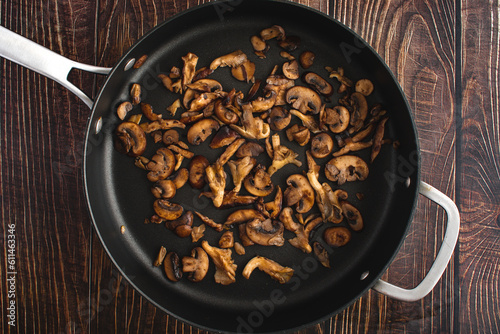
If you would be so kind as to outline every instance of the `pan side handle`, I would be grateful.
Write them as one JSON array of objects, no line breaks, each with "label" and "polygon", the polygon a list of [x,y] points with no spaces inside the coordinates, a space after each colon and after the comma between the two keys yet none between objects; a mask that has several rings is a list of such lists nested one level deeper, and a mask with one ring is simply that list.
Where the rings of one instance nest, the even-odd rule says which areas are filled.
[{"label": "pan side handle", "polygon": [[460,224],[460,218],[458,208],[452,200],[440,191],[424,182],[420,182],[419,193],[430,199],[442,207],[445,211],[447,215],[447,225],[445,235],[440,249],[433,264],[426,276],[419,285],[412,289],[404,289],[381,280],[377,281],[373,288],[376,291],[395,299],[410,302],[419,300],[425,297],[435,286],[440,279],[450,260],[458,239]]},{"label": "pan side handle", "polygon": [[28,39],[1,26],[0,27],[0,56],[41,74],[61,84],[77,96],[91,109],[93,105],[93,101],[75,85],[68,81],[67,77],[73,68],[79,69],[98,74],[107,75],[112,69],[79,63],[64,57]]}]

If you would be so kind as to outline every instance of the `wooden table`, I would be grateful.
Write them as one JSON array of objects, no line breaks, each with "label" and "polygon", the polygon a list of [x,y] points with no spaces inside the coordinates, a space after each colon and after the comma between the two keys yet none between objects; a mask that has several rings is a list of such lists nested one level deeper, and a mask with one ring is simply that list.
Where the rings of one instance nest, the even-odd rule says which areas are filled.
[{"label": "wooden table", "polygon": [[[394,72],[408,98],[417,125],[422,153],[422,179],[450,196],[458,205],[462,218],[459,242],[450,265],[434,290],[421,301],[411,303],[396,301],[371,291],[341,313],[302,332],[373,332],[500,333],[500,198],[499,25],[500,9],[498,1],[342,1],[312,0],[301,2],[330,15],[353,29],[374,47]],[[22,333],[105,333],[200,332],[154,307],[131,288],[114,267],[94,232],[87,212],[82,181],[82,151],[88,108],[76,97],[54,82],[8,61],[1,60],[0,107],[0,208],[2,243],[1,278],[0,331]],[[112,66],[127,48],[151,28],[173,15],[195,5],[199,1],[173,0],[158,1],[148,0],[100,1],[86,0],[2,0],[0,7],[0,24],[67,57],[83,63]],[[441,242],[446,220],[441,209],[420,197],[415,218],[403,247],[383,278],[404,287],[413,287],[422,279],[432,263]],[[8,325],[8,234],[16,234],[16,328]],[[76,72],[70,78],[87,93],[94,96],[102,80],[92,75]]]}]

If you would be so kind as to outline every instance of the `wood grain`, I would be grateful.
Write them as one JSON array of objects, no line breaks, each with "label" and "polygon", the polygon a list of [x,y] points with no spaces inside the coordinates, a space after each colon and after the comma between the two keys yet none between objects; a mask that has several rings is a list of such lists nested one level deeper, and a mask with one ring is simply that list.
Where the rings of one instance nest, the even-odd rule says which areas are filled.
[{"label": "wood grain", "polygon": [[500,282],[498,274],[500,270],[500,188],[500,156],[499,63],[499,48],[500,32],[498,27],[500,10],[498,2],[477,1],[462,1],[462,74],[461,83],[463,91],[461,132],[462,136],[460,192],[460,207],[462,215],[462,227],[460,241],[460,300],[464,307],[460,309],[459,320],[462,332],[500,332]]}]

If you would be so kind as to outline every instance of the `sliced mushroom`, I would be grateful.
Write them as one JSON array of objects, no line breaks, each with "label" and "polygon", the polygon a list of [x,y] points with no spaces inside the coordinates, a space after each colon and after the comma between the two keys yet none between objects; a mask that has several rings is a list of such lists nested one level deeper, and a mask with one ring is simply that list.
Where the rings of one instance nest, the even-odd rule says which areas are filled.
[{"label": "sliced mushroom", "polygon": [[155,260],[153,264],[155,267],[159,267],[163,262],[166,256],[167,252],[165,247],[161,246],[158,254],[156,259]]},{"label": "sliced mushroom", "polygon": [[170,119],[163,120],[165,119],[161,119],[156,121],[141,124],[140,126],[143,130],[146,133],[150,133],[154,131],[161,130],[167,130],[173,128],[178,128],[183,129],[187,126],[178,120]]},{"label": "sliced mushroom", "polygon": [[290,123],[291,119],[291,115],[289,111],[281,106],[274,106],[271,110],[270,114],[269,115],[269,122],[271,130],[276,131],[280,131],[286,128]]},{"label": "sliced mushroom", "polygon": [[315,57],[315,55],[313,52],[309,51],[305,51],[300,55],[299,60],[301,65],[304,69],[308,69],[309,68],[313,65]]},{"label": "sliced mushroom", "polygon": [[231,69],[231,73],[234,78],[240,81],[247,82],[247,83],[253,80],[254,79],[255,69],[255,63],[252,62],[248,60],[247,60],[240,65]]},{"label": "sliced mushroom", "polygon": [[299,111],[291,108],[290,113],[293,115],[298,117],[301,121],[303,126],[307,127],[312,133],[317,133],[321,132],[321,130],[317,122],[315,117],[311,115],[306,115]]},{"label": "sliced mushroom", "polygon": [[223,285],[227,285],[235,282],[237,280],[235,279],[237,266],[234,261],[231,257],[232,253],[230,249],[222,249],[210,246],[207,241],[202,241],[202,246],[203,248],[213,261],[216,267],[215,279],[216,283],[219,283]]},{"label": "sliced mushroom", "polygon": [[280,144],[279,134],[275,134],[272,136],[273,152],[273,160],[271,165],[268,170],[269,175],[272,176],[274,173],[288,164],[293,164],[298,167],[302,166],[302,162],[296,159],[299,154],[291,150],[287,147]]},{"label": "sliced mushroom", "polygon": [[176,189],[177,189],[173,181],[169,180],[159,180],[152,186],[151,190],[153,194],[156,198],[170,199],[174,197],[176,193]]},{"label": "sliced mushroom", "polygon": [[269,218],[264,220],[254,219],[250,221],[245,224],[246,228],[246,233],[250,240],[256,244],[267,246],[284,246],[284,239],[283,235],[284,229],[283,223],[277,220],[273,220]]},{"label": "sliced mushroom", "polygon": [[286,96],[286,102],[290,104],[293,108],[297,109],[304,114],[311,112],[315,114],[319,113],[321,108],[321,98],[316,92],[309,88],[302,86],[294,86],[287,91]]},{"label": "sliced mushroom", "polygon": [[169,177],[169,179],[171,179],[175,186],[177,190],[178,189],[182,188],[188,180],[189,178],[189,173],[188,169],[184,168],[181,168],[174,174]]},{"label": "sliced mushroom", "polygon": [[232,190],[236,193],[240,191],[242,183],[246,177],[251,171],[255,166],[257,162],[256,159],[248,156],[235,161],[228,161],[228,165],[230,169],[233,181],[235,188]]},{"label": "sliced mushroom", "polygon": [[164,270],[168,279],[174,282],[175,282],[179,281],[182,277],[181,262],[179,256],[174,252],[168,252],[163,262],[164,264]]},{"label": "sliced mushroom", "polygon": [[165,131],[162,138],[164,144],[167,145],[176,144],[179,140],[179,134],[175,129],[171,129],[166,131]]},{"label": "sliced mushroom", "polygon": [[239,138],[230,144],[225,150],[219,157],[216,162],[217,165],[224,166],[229,160],[243,144],[246,141],[242,138]]},{"label": "sliced mushroom", "polygon": [[131,102],[125,101],[120,104],[117,109],[117,116],[118,116],[120,120],[124,120],[126,116],[133,108],[133,106]]},{"label": "sliced mushroom", "polygon": [[236,108],[230,108],[233,106],[225,106],[223,100],[219,100],[215,102],[214,111],[215,114],[219,120],[225,124],[236,124],[238,123],[240,119],[239,114],[242,114],[238,111],[234,109]]},{"label": "sliced mushroom", "polygon": [[208,271],[209,267],[209,259],[207,253],[200,247],[195,247],[191,252],[191,257],[186,256],[182,258],[182,270],[184,273],[188,273],[187,278],[191,281],[195,282],[199,282],[204,279]]},{"label": "sliced mushroom", "polygon": [[141,86],[139,85],[140,84],[134,83],[131,88],[130,95],[132,102],[132,104],[137,105],[141,102]]},{"label": "sliced mushroom", "polygon": [[297,60],[293,60],[289,62],[285,62],[282,67],[282,70],[285,77],[291,80],[297,80],[299,77],[299,65]]},{"label": "sliced mushroom", "polygon": [[313,242],[313,247],[314,253],[322,265],[327,268],[330,268],[330,264],[328,252],[326,250],[318,241]]},{"label": "sliced mushroom", "polygon": [[353,82],[348,78],[344,76],[344,69],[340,66],[336,71],[332,68],[326,67],[327,71],[330,73],[329,76],[331,78],[336,78],[340,83],[341,84],[338,90],[339,94],[345,92],[348,88],[353,86]]},{"label": "sliced mushroom", "polygon": [[266,172],[265,167],[261,165],[255,166],[255,171],[253,175],[249,175],[244,181],[244,186],[247,191],[251,194],[260,197],[264,197],[270,194],[273,190],[274,186],[271,180],[270,174]]},{"label": "sliced mushroom", "polygon": [[182,71],[182,89],[186,89],[187,85],[191,83],[196,71],[196,67],[198,60],[198,56],[192,53],[189,53],[182,57],[184,64]]},{"label": "sliced mushroom", "polygon": [[300,174],[293,174],[287,178],[286,182],[288,186],[284,192],[285,206],[291,206],[295,205],[297,213],[305,213],[311,210],[314,205],[315,198],[313,189],[309,183],[308,179],[304,176]]},{"label": "sliced mushroom", "polygon": [[176,219],[165,222],[165,226],[170,230],[174,232],[177,236],[182,237],[188,237],[192,234],[193,215],[191,211],[187,211]]},{"label": "sliced mushroom", "polygon": [[254,242],[250,240],[246,233],[246,224],[241,224],[238,226],[239,236],[239,237],[242,243],[245,247],[254,245]]},{"label": "sliced mushroom", "polygon": [[215,92],[206,92],[196,95],[192,101],[188,102],[189,106],[188,112],[196,112],[201,111],[208,107],[218,99],[221,98],[225,97],[227,93],[221,91],[217,91]]},{"label": "sliced mushroom", "polygon": [[341,204],[342,212],[345,218],[346,218],[349,225],[354,231],[359,231],[363,229],[364,225],[362,216],[359,210],[350,203],[346,201],[342,201]]},{"label": "sliced mushroom", "polygon": [[228,216],[224,224],[225,226],[229,226],[237,224],[245,223],[247,222],[255,219],[264,220],[265,218],[260,212],[254,209],[241,209],[233,212]]},{"label": "sliced mushroom", "polygon": [[246,253],[245,250],[244,246],[238,242],[235,242],[234,244],[234,248],[235,252],[239,255],[244,255]]},{"label": "sliced mushroom", "polygon": [[195,211],[195,213],[204,223],[218,232],[221,232],[223,229],[223,225],[218,223],[217,223],[210,218],[204,215],[199,212]]},{"label": "sliced mushroom", "polygon": [[227,231],[223,233],[219,240],[219,247],[223,249],[232,248],[234,245],[234,239],[233,232],[231,231]]},{"label": "sliced mushroom", "polygon": [[248,156],[252,157],[256,157],[260,155],[260,154],[264,152],[264,148],[259,144],[255,142],[251,141],[245,143],[236,151],[235,156],[238,158],[243,158]]},{"label": "sliced mushroom", "polygon": [[219,129],[219,123],[213,119],[202,119],[190,127],[187,134],[187,139],[190,144],[194,145],[198,145],[205,141],[212,133],[215,129],[215,131]]},{"label": "sliced mushroom", "polygon": [[310,72],[303,74],[303,80],[312,88],[319,93],[327,97],[333,94],[333,89],[332,85],[319,75],[315,73],[311,72]]},{"label": "sliced mushroom", "polygon": [[260,58],[265,58],[265,53],[269,50],[269,46],[261,37],[253,35],[250,39],[255,54]]},{"label": "sliced mushroom", "polygon": [[273,201],[265,203],[264,206],[265,211],[269,214],[269,217],[274,219],[277,218],[281,211],[282,207],[283,198],[283,194],[280,186],[278,184],[275,197]]},{"label": "sliced mushroom", "polygon": [[355,85],[355,91],[360,93],[364,95],[364,96],[368,96],[373,92],[374,88],[373,84],[370,80],[366,79],[361,79],[357,81]]},{"label": "sliced mushroom", "polygon": [[325,176],[331,181],[337,181],[339,185],[343,184],[347,181],[365,180],[367,178],[369,171],[368,165],[360,158],[356,156],[350,155],[345,155],[338,157],[334,158],[327,163],[325,167]]},{"label": "sliced mushroom", "polygon": [[350,119],[350,125],[354,126],[355,129],[358,130],[362,127],[363,123],[367,116],[368,112],[368,105],[365,96],[360,93],[356,92],[351,94],[350,99],[350,103],[353,110]]},{"label": "sliced mushroom", "polygon": [[223,165],[217,163],[213,165],[210,165],[205,169],[207,182],[214,196],[212,200],[215,207],[217,208],[221,206],[223,201],[226,182],[226,175],[223,168]]},{"label": "sliced mushroom", "polygon": [[247,62],[247,57],[245,53],[241,50],[237,50],[229,54],[216,58],[210,65],[210,69],[213,71],[220,67],[236,67],[242,65],[246,60]]},{"label": "sliced mushroom", "polygon": [[295,60],[296,58],[288,52],[286,51],[281,51],[280,54],[280,56],[290,61]]},{"label": "sliced mushroom", "polygon": [[293,81],[283,76],[277,75],[270,75],[266,80],[266,86],[264,87],[264,91],[272,91],[276,92],[277,96],[275,103],[275,105],[280,106],[286,104],[286,94],[288,90],[295,85],[294,79]]},{"label": "sliced mushroom", "polygon": [[189,182],[192,188],[201,189],[205,185],[205,181],[206,169],[210,164],[207,158],[203,156],[199,155],[193,157],[190,162],[189,167]]},{"label": "sliced mushroom", "polygon": [[162,199],[157,199],[154,203],[153,207],[156,214],[160,217],[166,220],[171,221],[175,220],[181,216],[183,212],[183,208],[181,205],[169,202],[168,200]]},{"label": "sliced mushroom", "polygon": [[[188,150],[175,145],[168,145],[168,147],[167,148],[181,156],[185,158],[190,159],[194,156],[194,153]],[[183,142],[178,142],[178,144],[181,144]]]},{"label": "sliced mushroom", "polygon": [[240,138],[240,135],[235,131],[234,130],[227,126],[222,126],[214,136],[209,146],[213,149],[218,148],[220,148],[229,145],[235,141],[236,139]]},{"label": "sliced mushroom", "polygon": [[[213,79],[209,79],[205,78],[204,79],[200,79],[192,83],[187,85],[188,88],[195,91],[202,92],[213,92],[222,91],[223,89],[222,85],[217,81]],[[193,92],[189,93],[193,95]]]},{"label": "sliced mushroom", "polygon": [[282,211],[279,217],[280,221],[284,224],[284,227],[288,230],[292,232],[296,235],[294,239],[289,239],[289,243],[293,246],[301,250],[306,253],[310,253],[312,250],[309,244],[309,237],[306,233],[303,225],[298,223],[293,220],[292,214],[293,210],[289,207],[285,207]]},{"label": "sliced mushroom", "polygon": [[[257,196],[242,196],[237,193],[233,191],[226,191],[221,205],[218,209],[224,209],[231,208],[237,206],[241,206],[250,205],[254,203],[258,198]],[[199,197],[204,196],[212,199],[215,197],[212,192],[202,192]]]},{"label": "sliced mushroom", "polygon": [[382,144],[384,134],[385,130],[385,125],[388,119],[387,117],[381,120],[378,124],[373,138],[373,145],[370,160],[373,164],[373,162],[380,152]]},{"label": "sliced mushroom", "polygon": [[117,139],[115,142],[115,147],[119,152],[127,154],[130,156],[135,157],[139,156],[143,154],[146,148],[147,141],[145,133],[140,126],[132,122],[126,122],[121,123],[116,130]]},{"label": "sliced mushroom", "polygon": [[163,118],[161,114],[157,114],[153,112],[153,109],[151,105],[147,103],[141,103],[141,110],[145,117],[147,118],[151,121],[156,121]]},{"label": "sliced mushroom", "polygon": [[279,40],[282,40],[286,37],[284,29],[281,26],[277,25],[273,25],[272,27],[268,28],[265,29],[260,32],[260,37],[265,41],[275,38]]},{"label": "sliced mushroom", "polygon": [[350,241],[351,237],[351,233],[346,227],[342,227],[338,226],[339,227],[330,227],[324,230],[323,237],[326,243],[331,246],[336,247],[340,247],[345,245]]},{"label": "sliced mushroom", "polygon": [[166,110],[170,112],[171,116],[175,116],[176,113],[179,108],[181,108],[181,104],[180,99],[176,99],[171,105],[166,108]]},{"label": "sliced mushroom", "polygon": [[340,150],[333,153],[333,156],[336,157],[346,154],[350,152],[358,151],[363,149],[371,147],[374,143],[372,141],[366,142],[355,142],[351,140],[350,141],[346,141],[345,146],[340,149]]},{"label": "sliced mushroom", "polygon": [[257,113],[269,110],[270,109],[274,106],[277,98],[277,93],[274,91],[269,91],[266,95],[265,97],[259,97],[251,102],[252,108],[252,112]]},{"label": "sliced mushroom", "polygon": [[321,123],[329,125],[330,130],[334,133],[340,133],[346,130],[349,125],[350,117],[349,111],[346,107],[342,106],[336,106],[333,108],[325,108],[324,112],[320,117]]},{"label": "sliced mushroom", "polygon": [[304,126],[301,126],[297,124],[294,124],[293,126],[286,130],[286,134],[288,139],[291,141],[296,141],[300,146],[304,146],[309,143],[310,137],[310,132],[308,128]]},{"label": "sliced mushroom", "polygon": [[171,150],[167,148],[160,148],[152,158],[146,166],[147,170],[151,171],[147,175],[148,180],[154,182],[165,179],[173,173],[175,166],[176,162],[175,157]]},{"label": "sliced mushroom", "polygon": [[292,268],[282,266],[278,263],[274,261],[264,257],[260,256],[256,256],[249,261],[244,268],[242,273],[245,278],[249,279],[251,274],[256,267],[262,271],[263,271],[277,281],[282,284],[286,283],[290,280],[293,275],[294,271]]},{"label": "sliced mushroom", "polygon": [[231,124],[230,127],[236,131],[242,136],[246,138],[253,139],[264,139],[270,136],[270,128],[269,124],[265,123],[262,119],[253,117],[253,109],[251,104],[245,104],[241,107],[243,108],[242,119],[242,126],[238,126],[234,124]]},{"label": "sliced mushroom", "polygon": [[289,52],[291,52],[297,49],[299,46],[301,42],[301,41],[300,37],[296,36],[286,36],[286,38],[278,42],[279,47]]},{"label": "sliced mushroom", "polygon": [[326,133],[319,133],[314,136],[311,140],[311,155],[315,158],[324,158],[328,156],[332,152],[334,143],[330,135]]}]

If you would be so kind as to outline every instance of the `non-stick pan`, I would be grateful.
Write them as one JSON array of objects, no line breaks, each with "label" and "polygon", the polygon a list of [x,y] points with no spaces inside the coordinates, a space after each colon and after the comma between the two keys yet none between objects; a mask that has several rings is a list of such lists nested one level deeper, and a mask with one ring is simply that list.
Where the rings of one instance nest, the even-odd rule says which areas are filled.
[{"label": "non-stick pan", "polygon": [[[420,157],[416,131],[408,104],[400,87],[388,68],[372,48],[352,31],[330,17],[302,5],[280,1],[253,0],[249,1],[217,1],[185,11],[156,27],[141,39],[110,69],[80,64],[64,58],[5,29],[0,29],[0,55],[54,79],[78,95],[92,110],[87,127],[84,160],[84,181],[89,210],[97,233],[110,257],[125,278],[144,296],[156,306],[182,320],[204,329],[231,332],[267,332],[289,330],[316,323],[342,310],[371,288],[395,298],[410,301],[422,298],[434,287],[447,265],[457,240],[459,221],[458,210],[451,200],[430,186],[420,181]],[[199,283],[182,280],[176,283],[167,280],[162,270],[151,265],[161,245],[176,252],[182,257],[189,254],[194,245],[189,238],[180,239],[162,225],[144,224],[144,220],[153,214],[153,197],[144,171],[134,166],[133,159],[116,151],[113,144],[115,128],[120,121],[116,115],[117,106],[128,99],[132,83],[139,83],[143,89],[142,100],[152,105],[158,113],[180,96],[165,90],[156,75],[167,72],[174,66],[182,67],[181,57],[191,52],[199,56],[198,68],[209,65],[216,57],[241,49],[257,64],[256,77],[265,80],[274,65],[283,63],[278,46],[273,42],[265,60],[258,59],[253,53],[249,38],[263,29],[278,24],[289,34],[301,37],[300,51],[311,50],[317,55],[310,70],[327,77],[325,66],[344,67],[347,76],[354,80],[368,78],[374,83],[375,91],[368,99],[369,104],[382,103],[390,118],[386,127],[386,137],[399,141],[399,147],[384,145],[381,153],[370,167],[370,174],[366,181],[350,182],[342,186],[364,217],[365,226],[362,231],[353,233],[352,241],[338,249],[328,249],[332,268],[324,268],[313,255],[304,253],[287,243],[282,247],[250,246],[244,256],[232,255],[238,267],[236,283],[226,286],[214,283],[213,275],[215,270],[212,264],[206,278]],[[379,280],[401,246],[410,223],[419,192],[444,207],[448,215],[448,224],[444,242],[435,263],[422,283],[413,290],[405,290]],[[288,284],[280,284],[262,272],[254,272],[248,280],[241,276],[242,267],[255,255],[263,255],[296,270]],[[109,75],[94,103],[66,79],[72,67]],[[231,210],[215,210],[209,200],[198,198],[199,191],[184,186],[172,201],[182,204],[186,210],[200,211],[217,221],[224,221]],[[227,68],[223,68],[210,75],[229,90],[233,87],[247,93],[250,84],[237,82],[230,76]],[[289,164],[273,177],[273,183],[283,185],[287,176],[304,170]],[[211,150],[206,143],[192,149],[194,153],[204,155],[213,163],[222,150]],[[208,228],[204,239],[216,246],[220,234]],[[130,65],[143,55],[148,55],[146,62],[136,70]],[[292,149],[302,152],[301,158],[305,167],[304,149],[287,142]],[[150,158],[158,146],[150,145],[144,155]],[[312,236],[311,240],[320,240],[324,224]],[[335,94],[331,98],[332,106],[341,95]],[[359,157],[369,159],[365,152],[358,152]],[[364,194],[364,200],[357,200],[356,193]],[[317,162],[324,165],[326,159]],[[126,233],[120,232],[123,225]]]}]

